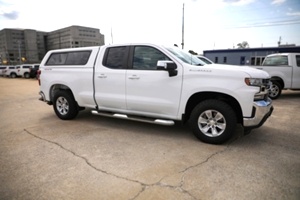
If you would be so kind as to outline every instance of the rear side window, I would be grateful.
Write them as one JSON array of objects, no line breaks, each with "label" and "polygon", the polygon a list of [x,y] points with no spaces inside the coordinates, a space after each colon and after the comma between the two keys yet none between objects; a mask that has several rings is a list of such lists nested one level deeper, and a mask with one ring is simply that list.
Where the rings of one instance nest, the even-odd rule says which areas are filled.
[{"label": "rear side window", "polygon": [[106,52],[104,57],[105,57],[103,64],[105,66],[109,68],[116,69],[125,69],[126,67],[126,56],[127,52],[126,50],[126,46],[121,46],[123,47],[115,47],[109,48]]},{"label": "rear side window", "polygon": [[51,54],[49,58],[46,63],[46,65],[84,65],[88,62],[91,52],[92,51],[76,51],[74,52],[67,52],[55,53]]}]

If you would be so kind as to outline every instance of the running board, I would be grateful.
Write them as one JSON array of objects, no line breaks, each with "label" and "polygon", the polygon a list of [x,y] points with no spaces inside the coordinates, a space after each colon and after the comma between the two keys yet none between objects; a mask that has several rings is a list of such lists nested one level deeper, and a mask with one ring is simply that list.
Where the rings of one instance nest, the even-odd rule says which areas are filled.
[{"label": "running board", "polygon": [[118,118],[130,120],[135,121],[150,123],[155,124],[170,126],[175,124],[173,120],[158,119],[142,117],[133,116],[129,116],[125,114],[112,113],[106,112],[102,112],[94,110],[92,110],[91,113],[95,115],[105,116],[107,117]]}]

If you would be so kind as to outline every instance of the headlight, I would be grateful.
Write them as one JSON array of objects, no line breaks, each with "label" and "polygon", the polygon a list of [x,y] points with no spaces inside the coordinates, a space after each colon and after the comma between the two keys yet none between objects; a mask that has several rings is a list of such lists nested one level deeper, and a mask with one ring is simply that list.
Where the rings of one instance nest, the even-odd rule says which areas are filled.
[{"label": "headlight", "polygon": [[263,79],[257,78],[245,78],[245,83],[250,86],[258,86],[259,87],[263,85]]}]

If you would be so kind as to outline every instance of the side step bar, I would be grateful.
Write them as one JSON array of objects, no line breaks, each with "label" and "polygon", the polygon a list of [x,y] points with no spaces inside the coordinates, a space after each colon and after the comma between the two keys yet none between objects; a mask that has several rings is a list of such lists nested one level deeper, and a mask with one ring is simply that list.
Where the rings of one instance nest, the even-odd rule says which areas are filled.
[{"label": "side step bar", "polygon": [[158,119],[142,117],[133,116],[129,116],[125,114],[112,113],[106,112],[102,112],[94,110],[92,110],[91,113],[95,115],[105,116],[107,117],[118,118],[130,120],[135,121],[150,123],[155,124],[170,126],[175,124],[173,120]]}]

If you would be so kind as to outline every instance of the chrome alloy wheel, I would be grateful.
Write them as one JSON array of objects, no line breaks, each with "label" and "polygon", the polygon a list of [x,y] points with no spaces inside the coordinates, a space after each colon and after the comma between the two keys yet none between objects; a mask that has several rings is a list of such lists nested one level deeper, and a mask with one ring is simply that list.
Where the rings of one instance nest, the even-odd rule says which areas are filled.
[{"label": "chrome alloy wheel", "polygon": [[58,97],[60,98],[57,98],[56,105],[57,110],[61,115],[65,115],[68,114],[69,110],[69,103],[66,98],[62,97]]},{"label": "chrome alloy wheel", "polygon": [[202,113],[201,114],[198,119],[198,126],[202,133],[209,137],[215,137],[219,136],[225,131],[226,127],[226,121],[224,116],[219,112],[215,110],[207,110]]},{"label": "chrome alloy wheel", "polygon": [[276,97],[279,93],[280,89],[277,85],[273,84],[272,85],[269,91],[269,96],[272,97]]}]

